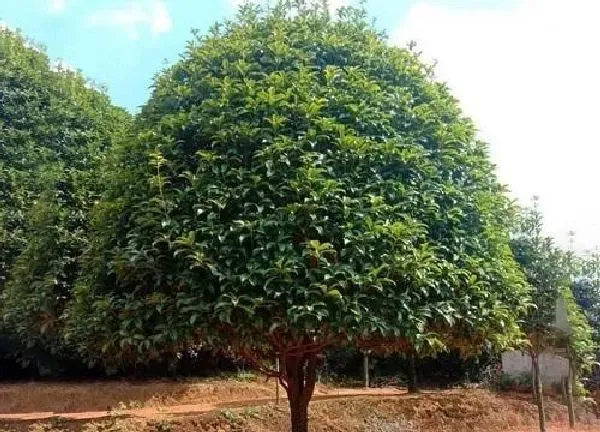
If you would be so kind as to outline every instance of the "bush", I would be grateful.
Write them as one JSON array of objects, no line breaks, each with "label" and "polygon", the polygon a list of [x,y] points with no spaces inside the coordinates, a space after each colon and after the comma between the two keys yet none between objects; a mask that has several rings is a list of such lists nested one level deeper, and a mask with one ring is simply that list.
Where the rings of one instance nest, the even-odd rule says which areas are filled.
[{"label": "bush", "polygon": [[531,373],[523,373],[517,376],[510,375],[502,372],[498,385],[499,385],[498,390],[506,391],[527,392],[533,392],[533,384],[532,377]]}]

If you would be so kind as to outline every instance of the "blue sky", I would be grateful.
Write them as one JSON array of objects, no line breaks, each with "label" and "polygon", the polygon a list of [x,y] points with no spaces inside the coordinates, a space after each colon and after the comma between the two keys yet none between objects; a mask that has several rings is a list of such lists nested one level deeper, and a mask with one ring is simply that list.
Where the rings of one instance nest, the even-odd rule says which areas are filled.
[{"label": "blue sky", "polygon": [[[215,22],[233,14],[236,9],[237,0],[0,0],[0,19],[12,27],[20,28],[30,37],[46,46],[51,58],[59,58],[83,71],[86,76],[106,86],[115,103],[133,111],[146,100],[152,76],[164,66],[165,62],[173,62],[184,49],[193,27],[205,31]],[[416,1],[369,0],[368,8],[382,28],[393,29]],[[440,1],[448,5],[465,7],[476,5],[492,6],[497,2],[485,0]],[[331,4],[352,3],[348,1],[333,0]]]},{"label": "blue sky", "polygon": [[[367,7],[379,27],[388,31],[391,43],[401,45],[415,39],[427,58],[437,60],[437,76],[448,83],[467,114],[474,118],[482,138],[489,142],[493,161],[497,164],[500,180],[508,185],[514,197],[525,203],[535,194],[539,194],[548,232],[564,245],[569,230],[576,231],[576,247],[581,250],[593,248],[600,244],[600,201],[597,190],[600,155],[600,135],[597,130],[600,94],[600,59],[597,54],[600,29],[596,22],[600,12],[600,0],[367,0]],[[192,28],[205,32],[214,22],[233,15],[240,0],[0,0],[0,24],[20,29],[31,38],[45,45],[50,56],[82,70],[87,77],[106,86],[114,102],[133,112],[146,101],[153,75],[183,52]],[[329,0],[330,5],[351,4],[359,0]]]}]

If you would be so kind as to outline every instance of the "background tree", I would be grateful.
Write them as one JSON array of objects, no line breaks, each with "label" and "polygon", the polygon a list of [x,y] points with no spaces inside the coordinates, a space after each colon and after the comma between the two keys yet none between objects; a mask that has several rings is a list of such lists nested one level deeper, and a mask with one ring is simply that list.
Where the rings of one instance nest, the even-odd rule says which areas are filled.
[{"label": "background tree", "polygon": [[[600,256],[597,251],[583,256],[578,261],[577,273],[572,283],[571,288],[575,300],[585,315],[591,327],[593,340],[596,347],[596,362],[600,364],[600,352],[598,348],[600,345]],[[590,385],[596,388],[600,388],[600,369],[596,367],[590,377]]]},{"label": "background tree", "polygon": [[[365,12],[346,7],[334,21],[325,5],[283,2],[267,12],[249,4],[243,7],[235,20],[214,26],[208,36],[197,35],[180,61],[157,76],[152,96],[136,122],[137,138],[118,146],[105,199],[94,211],[94,233],[74,300],[68,310],[68,336],[90,359],[99,354],[116,362],[145,361],[200,343],[229,349],[279,378],[290,400],[293,431],[307,431],[308,405],[313,392],[320,355],[325,348],[349,344],[364,349],[399,352],[416,344],[442,348],[447,336],[475,345],[511,343],[520,333],[516,320],[527,295],[526,285],[510,251],[508,234],[512,210],[489,161],[486,145],[475,140],[475,128],[443,84],[435,82],[432,71],[413,51],[392,47],[367,23]],[[274,356],[280,357],[281,374],[268,368]]]},{"label": "background tree", "polygon": [[[543,402],[543,388],[539,371],[539,355],[543,352],[563,348],[567,350],[567,356],[574,361],[578,372],[589,366],[590,356],[594,351],[590,328],[583,314],[575,302],[570,290],[571,281],[575,274],[575,268],[571,254],[556,246],[552,238],[543,234],[543,218],[538,206],[538,201],[535,196],[532,207],[523,209],[513,236],[512,246],[515,257],[521,266],[533,291],[532,295],[533,307],[525,318],[523,326],[528,336],[529,342],[527,349],[532,359],[532,370],[535,396],[538,401],[541,431],[545,430],[545,422]],[[565,304],[565,316],[561,318],[565,320],[570,328],[569,334],[557,326],[557,319],[561,319],[560,315],[563,311],[557,311],[557,304]]]},{"label": "background tree", "polygon": [[572,290],[575,299],[585,314],[591,325],[594,330],[595,340],[600,342],[600,254],[596,252],[581,257],[579,261],[578,272],[572,284]]},{"label": "background tree", "polygon": [[17,33],[0,28],[0,276],[1,308],[6,332],[21,343],[21,349],[12,352],[25,362],[29,357],[26,352],[37,352],[38,361],[43,357],[39,350],[57,354],[64,345],[58,331],[61,313],[71,296],[72,285],[78,274],[78,259],[86,243],[89,210],[99,198],[102,185],[100,167],[105,151],[124,130],[128,123],[128,116],[124,111],[113,107],[107,96],[92,88],[80,74],[52,64],[44,53]]}]

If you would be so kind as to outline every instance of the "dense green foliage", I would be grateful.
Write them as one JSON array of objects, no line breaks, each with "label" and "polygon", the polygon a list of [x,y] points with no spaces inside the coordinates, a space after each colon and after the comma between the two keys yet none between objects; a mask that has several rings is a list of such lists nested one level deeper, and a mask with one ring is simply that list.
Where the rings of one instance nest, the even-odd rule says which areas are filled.
[{"label": "dense green foliage", "polygon": [[[523,210],[513,237],[512,244],[515,257],[522,267],[533,290],[532,294],[533,306],[524,321],[523,328],[527,332],[533,353],[538,353],[547,349],[568,347],[580,370],[588,367],[594,358],[595,348],[592,338],[592,330],[586,317],[577,303],[571,289],[572,283],[578,272],[578,263],[572,253],[566,252],[554,244],[553,239],[543,234],[543,219],[537,205],[537,200],[534,200],[534,206]],[[562,312],[556,308],[560,304],[564,305],[565,320],[569,325],[571,333],[567,333],[557,325],[557,316],[560,317]]]},{"label": "dense green foliage", "polygon": [[210,35],[193,40],[182,60],[157,77],[153,95],[137,121],[137,138],[121,147],[111,188],[97,213],[93,244],[70,314],[70,337],[93,357],[96,352],[121,359],[144,360],[198,341],[233,347],[239,352],[282,351],[347,342],[395,347],[398,342],[442,344],[448,328],[504,344],[519,334],[515,319],[526,298],[525,284],[510,251],[507,232],[511,216],[510,205],[495,177],[485,145],[475,140],[475,126],[463,115],[445,86],[433,80],[432,71],[412,51],[391,47],[366,22],[362,12],[346,8],[336,22],[319,7],[301,8],[289,16],[289,9],[281,5],[264,14],[255,6],[244,6],[237,20],[213,28]]},{"label": "dense green foliage", "polygon": [[578,274],[572,284],[572,289],[575,299],[585,314],[595,332],[595,341],[600,342],[600,254],[593,253],[580,259]]},{"label": "dense green foliage", "polygon": [[107,96],[93,89],[80,74],[51,64],[47,56],[17,33],[0,29],[0,274],[1,306],[5,330],[10,337],[22,342],[16,353],[26,358],[24,350],[37,350],[59,354],[64,344],[59,330],[62,312],[72,293],[72,286],[78,275],[78,259],[87,244],[88,212],[99,198],[102,187],[100,168],[106,149],[110,147],[114,138],[124,131],[129,117],[124,111],[112,107]]},{"label": "dense green foliage", "polygon": [[[449,357],[519,345],[527,335],[532,353],[553,345],[568,345],[581,371],[590,363],[594,348],[589,321],[599,326],[598,260],[581,263],[542,234],[542,219],[536,208],[524,211],[512,236],[516,212],[497,180],[485,144],[477,140],[475,127],[446,87],[414,50],[393,47],[368,23],[365,11],[345,7],[333,18],[325,2],[282,1],[267,12],[254,5],[243,5],[236,19],[213,27],[208,36],[195,35],[180,61],[157,75],[151,98],[134,121],[76,73],[52,66],[46,56],[13,31],[0,30],[0,287],[1,295],[0,356],[6,353],[23,361],[49,358],[60,363],[73,359],[111,368],[135,364],[157,365],[201,347],[209,358],[226,350],[264,368],[278,355],[283,368],[279,376],[291,402],[294,431],[306,431],[306,407],[313,392],[319,353],[351,346],[351,352],[400,353],[413,359],[451,349]],[[555,325],[556,305],[563,302],[572,333],[562,334]]]},{"label": "dense green foliage", "polygon": [[470,349],[488,344],[503,347],[520,337],[517,319],[527,303],[527,286],[511,253],[508,235],[513,210],[495,176],[485,145],[475,139],[475,126],[461,112],[445,85],[435,81],[432,71],[413,51],[391,47],[367,22],[363,11],[343,8],[335,21],[327,11],[327,4],[307,5],[303,2],[281,2],[266,13],[253,4],[242,7],[236,20],[215,26],[207,37],[196,37],[181,60],[157,77],[153,94],[134,124],[135,137],[115,149],[104,199],[95,209],[93,228],[84,268],[68,311],[67,336],[90,361],[144,362],[198,343],[228,349],[260,365],[278,355],[283,369],[277,375],[288,393],[294,432],[307,431],[307,406],[314,390],[318,356],[326,347],[346,344],[385,351],[434,350],[449,346]]},{"label": "dense green foliage", "polygon": [[[571,287],[573,294],[575,300],[585,315],[591,327],[593,333],[592,338],[597,348],[600,347],[600,255],[596,252],[583,257],[579,259],[578,273],[572,283]],[[600,388],[600,367],[596,366],[589,378],[588,384],[593,388]],[[600,350],[596,349],[596,364],[600,364]]]}]

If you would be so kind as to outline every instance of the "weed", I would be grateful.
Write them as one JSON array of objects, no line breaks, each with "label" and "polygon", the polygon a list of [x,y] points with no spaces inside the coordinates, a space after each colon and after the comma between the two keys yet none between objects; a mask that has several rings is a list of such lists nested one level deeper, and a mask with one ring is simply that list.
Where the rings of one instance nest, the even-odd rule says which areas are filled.
[{"label": "weed", "polygon": [[173,427],[172,423],[168,421],[164,420],[151,424],[150,426],[152,427],[151,431],[154,432],[171,432]]},{"label": "weed", "polygon": [[238,372],[240,373],[236,374],[235,379],[237,381],[248,382],[252,382],[256,381],[258,377],[256,374],[247,372]]},{"label": "weed", "polygon": [[126,403],[122,401],[119,401],[116,405],[111,407],[110,409],[111,413],[113,413],[117,414],[123,411],[127,410],[127,408],[128,408]]},{"label": "weed", "polygon": [[51,424],[47,423],[37,423],[32,425],[28,428],[28,432],[59,432],[60,430],[55,429]]},{"label": "weed", "polygon": [[394,420],[390,420],[378,417],[370,417],[366,420],[366,424],[367,428],[364,430],[367,432],[420,432],[416,425],[401,416],[399,419]]},{"label": "weed", "polygon": [[129,409],[139,409],[144,407],[144,406],[143,402],[137,400],[133,400],[128,403]]},{"label": "weed", "polygon": [[86,424],[82,430],[82,432],[131,432],[133,431],[131,422],[121,419],[110,419],[112,420],[98,422],[94,422]]},{"label": "weed", "polygon": [[240,420],[239,416],[233,411],[228,409],[220,411],[221,416],[231,423],[235,424],[236,423]]},{"label": "weed", "polygon": [[259,408],[255,407],[247,407],[249,408],[245,408],[241,414],[242,416],[246,418],[250,418],[259,419],[260,417],[259,412]]},{"label": "weed", "polygon": [[53,417],[50,421],[51,426],[55,429],[56,429],[60,430],[67,429],[68,423],[68,419],[58,416],[60,417]]}]

